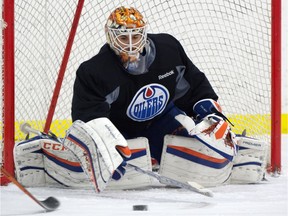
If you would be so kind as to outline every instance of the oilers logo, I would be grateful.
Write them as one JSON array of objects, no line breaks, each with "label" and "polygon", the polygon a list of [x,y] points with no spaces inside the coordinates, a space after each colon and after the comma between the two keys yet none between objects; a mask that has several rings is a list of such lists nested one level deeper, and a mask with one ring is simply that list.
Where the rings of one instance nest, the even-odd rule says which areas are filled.
[{"label": "oilers logo", "polygon": [[127,112],[127,116],[136,121],[144,121],[149,120],[160,114],[163,111],[167,104],[170,94],[169,96],[169,91],[163,86],[159,84],[150,84],[143,87],[137,92],[132,101],[128,107]]}]

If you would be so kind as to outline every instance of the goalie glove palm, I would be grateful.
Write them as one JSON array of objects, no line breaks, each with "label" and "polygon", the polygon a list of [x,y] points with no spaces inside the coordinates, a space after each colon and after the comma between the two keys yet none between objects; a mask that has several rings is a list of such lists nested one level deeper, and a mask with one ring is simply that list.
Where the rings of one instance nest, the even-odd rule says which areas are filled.
[{"label": "goalie glove palm", "polygon": [[210,114],[205,117],[199,124],[197,124],[193,130],[191,130],[189,134],[193,137],[198,139],[199,141],[218,152],[220,154],[224,157],[232,161],[237,152],[236,141],[236,135],[232,132],[230,127],[228,123],[221,117],[218,117],[220,116],[214,114]]},{"label": "goalie glove palm", "polygon": [[235,134],[231,130],[229,125],[223,118],[219,116],[214,114],[210,114],[203,118],[201,122],[195,125],[193,121],[190,117],[183,115],[179,115],[174,118],[181,123],[186,130],[188,131],[189,135],[203,143],[203,144],[217,152],[224,157],[231,161],[233,160],[234,155],[236,155],[237,148],[236,147],[236,143]]}]

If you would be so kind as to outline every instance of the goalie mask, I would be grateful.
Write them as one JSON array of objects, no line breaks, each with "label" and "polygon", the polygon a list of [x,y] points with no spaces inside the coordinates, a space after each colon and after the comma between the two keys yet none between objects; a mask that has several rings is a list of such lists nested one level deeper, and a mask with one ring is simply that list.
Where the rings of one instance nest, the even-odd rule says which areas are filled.
[{"label": "goalie mask", "polygon": [[146,23],[143,19],[142,14],[137,10],[131,7],[132,8],[119,7],[112,12],[109,17],[105,26],[105,30],[107,42],[114,51],[120,58],[125,67],[128,63],[137,61],[139,59],[140,53],[142,53],[147,40]]}]

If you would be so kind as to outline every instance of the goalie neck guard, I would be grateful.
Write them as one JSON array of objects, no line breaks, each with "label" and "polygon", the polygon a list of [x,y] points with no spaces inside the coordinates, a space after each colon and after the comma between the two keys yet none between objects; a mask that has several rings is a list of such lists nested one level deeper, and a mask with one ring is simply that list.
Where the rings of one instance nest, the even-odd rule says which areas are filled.
[{"label": "goalie neck guard", "polygon": [[111,48],[120,58],[125,67],[129,62],[134,62],[138,60],[140,55],[143,51],[146,43],[147,43],[147,25],[143,18],[142,14],[134,8],[128,8],[121,6],[123,7],[116,8],[110,15],[105,26],[105,30],[107,42]]}]

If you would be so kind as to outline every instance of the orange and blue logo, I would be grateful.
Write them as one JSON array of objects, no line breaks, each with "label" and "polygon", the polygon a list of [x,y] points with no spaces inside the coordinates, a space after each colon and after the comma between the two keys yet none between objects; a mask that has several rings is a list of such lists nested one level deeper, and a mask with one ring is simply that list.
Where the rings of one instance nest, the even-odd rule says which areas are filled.
[{"label": "orange and blue logo", "polygon": [[146,121],[152,119],[156,116],[160,114],[164,110],[166,106],[170,96],[169,92],[165,86],[158,84],[154,83],[145,86],[140,89],[135,95],[127,110],[127,116],[133,120],[136,121]]}]

